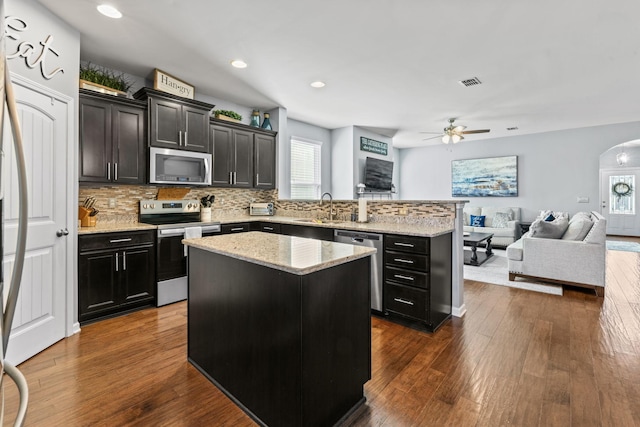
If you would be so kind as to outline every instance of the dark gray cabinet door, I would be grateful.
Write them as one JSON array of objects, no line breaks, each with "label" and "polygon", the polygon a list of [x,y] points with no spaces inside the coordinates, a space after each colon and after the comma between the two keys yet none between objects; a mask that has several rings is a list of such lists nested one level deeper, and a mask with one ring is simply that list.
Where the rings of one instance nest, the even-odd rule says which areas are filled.
[{"label": "dark gray cabinet door", "polygon": [[112,122],[113,152],[113,160],[114,164],[113,177],[114,182],[134,184],[144,183],[146,175],[145,136],[146,125],[144,108],[139,108],[117,105],[113,105],[111,114]]},{"label": "dark gray cabinet door", "polygon": [[233,186],[247,188],[253,187],[253,158],[254,134],[251,132],[239,130],[233,130],[233,137],[234,147],[232,164],[234,171],[234,177]]},{"label": "dark gray cabinet door", "polygon": [[209,152],[209,111],[193,107],[187,105],[183,105],[182,110],[182,117],[184,130],[183,143],[183,148],[187,150],[201,152]]},{"label": "dark gray cabinet door", "polygon": [[111,113],[111,105],[103,101],[81,96],[79,104],[79,137],[80,141],[79,154],[79,181],[90,182],[109,182],[111,178],[109,169],[112,160]]},{"label": "dark gray cabinet door", "polygon": [[210,129],[211,141],[211,148],[213,160],[212,181],[212,185],[217,186],[230,186],[232,181],[231,170],[231,163],[233,147],[232,133],[232,129],[214,125],[211,125]]},{"label": "dark gray cabinet door", "polygon": [[255,179],[254,184],[254,188],[271,189],[275,188],[276,166],[276,148],[275,137],[266,135],[255,134],[254,140],[255,148],[255,159],[254,166],[255,170],[254,177]]},{"label": "dark gray cabinet door", "polygon": [[82,322],[111,312],[118,307],[118,296],[117,273],[115,267],[115,258],[118,251],[112,250],[105,250],[80,255],[78,265],[78,307],[79,321]]},{"label": "dark gray cabinet door", "polygon": [[97,182],[137,184],[144,183],[146,167],[145,146],[145,109],[143,105],[127,105],[122,101],[113,101],[90,95],[81,94],[80,98],[79,119],[80,153],[79,158],[79,182]]},{"label": "dark gray cabinet door", "polygon": [[157,147],[178,149],[181,148],[182,134],[182,106],[180,103],[159,98],[150,98],[149,106],[150,112],[150,145]]},{"label": "dark gray cabinet door", "polygon": [[155,249],[153,245],[147,245],[149,246],[137,247],[121,251],[122,257],[122,273],[120,283],[120,289],[121,293],[119,301],[123,306],[143,301],[152,301],[156,294],[155,265]]}]

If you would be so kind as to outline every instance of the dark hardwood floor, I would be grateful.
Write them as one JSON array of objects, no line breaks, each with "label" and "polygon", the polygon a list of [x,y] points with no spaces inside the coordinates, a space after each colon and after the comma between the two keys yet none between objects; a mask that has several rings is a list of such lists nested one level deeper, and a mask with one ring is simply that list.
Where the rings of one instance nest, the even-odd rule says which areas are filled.
[{"label": "dark hardwood floor", "polygon": [[[640,253],[608,251],[607,294],[603,300],[586,289],[566,289],[562,297],[469,281],[465,283],[466,316],[452,319],[434,334],[421,333],[374,317],[372,324],[372,380],[365,385],[367,404],[347,422],[354,426],[640,426]],[[62,341],[19,366],[29,381],[30,402],[26,426],[250,426],[255,424],[214,386],[186,362],[186,303],[179,303],[157,309],[149,309],[84,327],[80,333]],[[5,380],[6,408],[5,426],[13,418],[17,405],[15,385]]]}]

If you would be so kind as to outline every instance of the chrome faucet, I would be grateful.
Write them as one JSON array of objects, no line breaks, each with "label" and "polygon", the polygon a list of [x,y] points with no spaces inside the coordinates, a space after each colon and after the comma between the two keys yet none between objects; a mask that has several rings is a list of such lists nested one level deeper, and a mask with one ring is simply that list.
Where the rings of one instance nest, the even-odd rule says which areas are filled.
[{"label": "chrome faucet", "polygon": [[322,205],[325,195],[327,195],[329,196],[330,204],[329,221],[333,221],[333,217],[334,213],[333,212],[333,204],[332,197],[331,193],[327,192],[326,192],[322,194],[321,199],[321,203]]}]

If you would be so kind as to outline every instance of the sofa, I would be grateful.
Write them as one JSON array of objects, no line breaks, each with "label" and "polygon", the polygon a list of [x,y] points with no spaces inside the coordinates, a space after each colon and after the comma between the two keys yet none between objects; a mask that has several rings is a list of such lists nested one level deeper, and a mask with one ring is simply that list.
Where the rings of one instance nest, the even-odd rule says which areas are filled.
[{"label": "sofa", "polygon": [[518,240],[507,247],[509,280],[513,281],[517,277],[532,278],[556,283],[593,288],[598,296],[604,296],[606,261],[606,219],[596,211],[580,212],[569,219],[565,217],[538,218],[531,225],[530,229]]},{"label": "sofa", "polygon": [[[516,207],[487,207],[465,206],[463,209],[464,216],[463,225],[463,231],[468,232],[491,233],[494,235],[491,241],[492,247],[506,247],[517,240],[521,236],[520,221],[520,208]],[[472,217],[485,217],[483,226],[471,224]]]}]

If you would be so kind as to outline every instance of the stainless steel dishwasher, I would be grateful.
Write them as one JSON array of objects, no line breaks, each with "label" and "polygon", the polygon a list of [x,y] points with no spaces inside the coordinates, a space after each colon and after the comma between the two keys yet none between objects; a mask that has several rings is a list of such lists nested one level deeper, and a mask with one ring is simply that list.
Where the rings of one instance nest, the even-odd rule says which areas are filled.
[{"label": "stainless steel dishwasher", "polygon": [[378,251],[372,256],[371,271],[371,309],[378,312],[382,313],[383,294],[382,296],[383,274],[383,235],[371,233],[342,230],[334,230],[334,241],[342,243],[346,243],[355,245],[375,248]]}]

